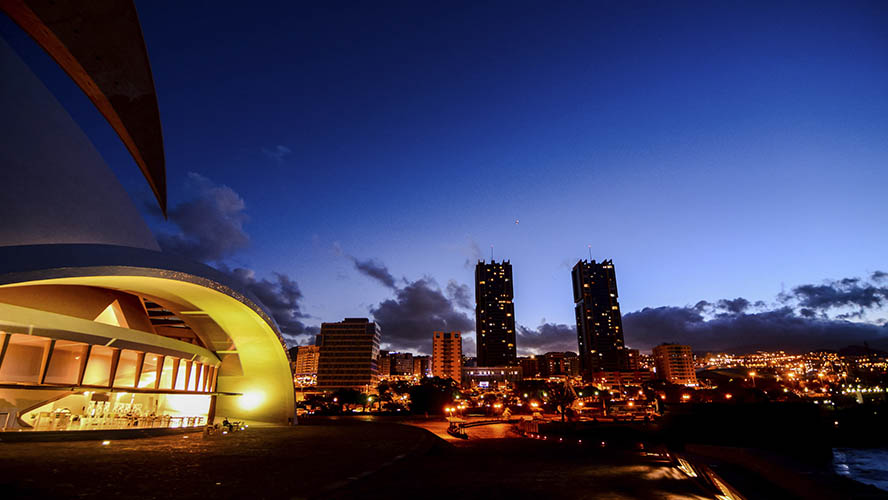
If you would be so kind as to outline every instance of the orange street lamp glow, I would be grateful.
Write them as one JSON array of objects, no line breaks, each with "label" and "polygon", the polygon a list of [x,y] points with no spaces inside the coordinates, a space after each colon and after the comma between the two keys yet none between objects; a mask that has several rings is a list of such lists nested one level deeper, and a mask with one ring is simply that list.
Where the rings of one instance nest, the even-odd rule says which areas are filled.
[{"label": "orange street lamp glow", "polygon": [[730,399],[732,398],[732,394],[728,393],[724,395],[726,399]]}]

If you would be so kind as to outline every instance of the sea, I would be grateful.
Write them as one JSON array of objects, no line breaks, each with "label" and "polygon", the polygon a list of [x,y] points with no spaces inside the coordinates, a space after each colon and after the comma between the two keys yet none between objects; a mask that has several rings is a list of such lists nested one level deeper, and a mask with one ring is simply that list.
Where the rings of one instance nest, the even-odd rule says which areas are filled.
[{"label": "sea", "polygon": [[888,449],[882,448],[833,448],[833,467],[835,472],[860,482],[872,485],[888,492]]}]

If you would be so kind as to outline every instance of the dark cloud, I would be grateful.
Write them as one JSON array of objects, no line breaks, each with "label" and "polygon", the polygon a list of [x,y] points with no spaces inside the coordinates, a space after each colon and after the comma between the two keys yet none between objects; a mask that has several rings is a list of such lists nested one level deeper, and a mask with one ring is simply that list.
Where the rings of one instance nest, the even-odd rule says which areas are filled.
[{"label": "dark cloud", "polygon": [[873,272],[870,278],[872,280],[878,282],[884,281],[888,281],[888,272],[880,271],[876,271],[874,272]]},{"label": "dark cloud", "polygon": [[245,268],[228,269],[222,266],[222,271],[230,275],[246,290],[252,293],[269,311],[278,325],[281,332],[291,345],[313,342],[313,338],[319,331],[318,327],[305,325],[302,320],[310,317],[302,311],[303,295],[296,281],[284,273],[273,273],[273,280],[264,279],[257,279],[253,271]]},{"label": "dark cloud", "polygon": [[447,296],[460,307],[466,309],[473,309],[472,298],[472,293],[470,287],[465,284],[460,284],[453,280],[450,280],[446,288]]},{"label": "dark cloud", "polygon": [[534,329],[521,325],[517,326],[516,346],[520,355],[542,354],[555,351],[563,352],[568,351],[577,352],[578,346],[576,327],[573,325],[557,324],[545,322]]},{"label": "dark cloud", "polygon": [[188,184],[195,193],[195,198],[177,205],[169,211],[169,221],[176,226],[176,231],[171,233],[157,233],[157,240],[163,251],[183,256],[191,260],[207,263],[220,261],[249,246],[250,239],[243,227],[247,219],[244,200],[231,188],[216,184],[199,174],[191,172],[188,176]]},{"label": "dark cloud", "polygon": [[305,325],[302,320],[309,318],[302,310],[303,295],[296,281],[284,273],[272,272],[272,279],[257,278],[252,270],[244,268],[230,268],[223,261],[249,245],[250,239],[242,226],[247,219],[244,200],[230,187],[218,185],[197,173],[188,173],[188,183],[195,195],[193,199],[176,205],[169,213],[169,219],[178,229],[173,233],[159,233],[157,239],[163,251],[180,255],[191,260],[213,265],[221,271],[231,276],[244,289],[252,293],[269,311],[286,339],[292,344],[311,342],[318,331],[317,327]]},{"label": "dark cloud", "polygon": [[385,265],[379,262],[374,259],[360,260],[354,257],[350,257],[353,262],[356,269],[363,274],[371,278],[376,280],[388,288],[396,289],[396,281]]},{"label": "dark cloud", "polygon": [[743,313],[745,311],[750,307],[750,303],[747,299],[740,297],[733,299],[723,299],[718,302],[718,307],[728,313],[733,314]]},{"label": "dark cloud", "polygon": [[470,332],[474,330],[474,322],[466,312],[459,310],[454,301],[447,297],[434,280],[426,277],[406,284],[403,288],[394,287],[396,297],[384,301],[371,308],[371,313],[382,329],[382,342],[391,345],[393,349],[397,349],[430,354],[433,331],[453,331]]},{"label": "dark cloud", "polygon": [[[740,350],[773,349],[807,350],[821,348],[837,348],[866,341],[872,344],[888,343],[888,326],[865,321],[869,314],[888,303],[888,289],[859,278],[844,278],[819,285],[809,284],[798,286],[778,296],[779,307],[768,308],[764,302],[758,301],[753,305],[745,298],[725,299],[713,303],[701,301],[692,306],[647,308],[624,315],[623,320],[627,343],[635,347],[648,348],[659,343],[673,341],[687,343],[700,350]],[[875,281],[880,278],[874,273],[871,279]]]},{"label": "dark cloud", "polygon": [[664,342],[676,342],[689,344],[696,350],[753,351],[759,349],[780,349],[800,351],[822,348],[837,348],[866,341],[888,340],[888,327],[884,326],[810,316],[814,312],[809,310],[796,314],[792,308],[787,307],[751,314],[741,314],[707,318],[691,307],[659,307],[644,309],[624,315],[623,320],[627,343],[633,347],[647,349]]},{"label": "dark cloud", "polygon": [[857,307],[865,309],[869,309],[882,306],[888,298],[888,287],[880,287],[855,279],[846,279],[838,281],[830,282],[823,285],[804,285],[793,288],[791,298],[797,300],[801,306],[821,311],[844,307]]}]

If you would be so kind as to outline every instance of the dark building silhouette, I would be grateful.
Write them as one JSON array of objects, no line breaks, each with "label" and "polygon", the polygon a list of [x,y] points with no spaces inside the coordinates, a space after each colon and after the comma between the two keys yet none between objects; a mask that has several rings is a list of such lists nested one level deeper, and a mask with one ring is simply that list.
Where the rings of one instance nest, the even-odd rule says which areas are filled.
[{"label": "dark building silhouette", "polygon": [[535,356],[530,356],[528,357],[523,357],[518,359],[518,363],[524,378],[531,378],[540,376],[540,360]]},{"label": "dark building silhouette", "polygon": [[579,260],[572,270],[573,294],[574,298],[581,369],[585,371],[617,371],[629,369],[628,353],[625,348],[614,267],[612,261],[606,259],[602,262]]},{"label": "dark building silhouette", "polygon": [[475,281],[477,353],[477,365],[484,367],[516,365],[517,361],[514,309],[513,299],[514,299],[511,264],[507,260],[501,263],[480,261],[476,266]]}]

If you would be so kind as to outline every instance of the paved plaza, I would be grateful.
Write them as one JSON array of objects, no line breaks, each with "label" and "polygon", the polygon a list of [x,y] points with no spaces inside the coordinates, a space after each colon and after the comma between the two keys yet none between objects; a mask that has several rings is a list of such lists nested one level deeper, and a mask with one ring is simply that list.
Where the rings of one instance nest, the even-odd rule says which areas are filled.
[{"label": "paved plaza", "polygon": [[401,456],[421,452],[438,439],[421,429],[389,423],[353,424],[335,422],[325,425],[308,425],[274,428],[250,428],[243,432],[202,438],[200,433],[139,439],[113,440],[106,446],[97,441],[27,443],[0,443],[0,488],[4,498],[212,498],[322,498],[325,492]]},{"label": "paved plaza", "polygon": [[[390,422],[366,422],[350,419],[320,419],[312,423],[289,428],[263,428],[205,438],[198,434],[112,441],[105,446],[99,441],[0,444],[0,489],[6,498],[265,498],[389,498],[393,492],[403,498],[554,498],[712,498],[667,463],[634,450],[609,449],[599,446],[536,441],[514,437],[505,425],[473,429],[473,440],[448,442],[421,428]],[[427,426],[439,433],[440,422],[430,421]]]}]

